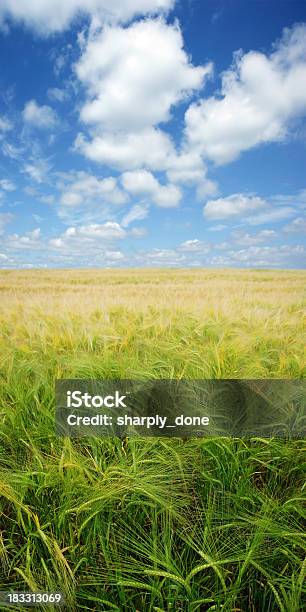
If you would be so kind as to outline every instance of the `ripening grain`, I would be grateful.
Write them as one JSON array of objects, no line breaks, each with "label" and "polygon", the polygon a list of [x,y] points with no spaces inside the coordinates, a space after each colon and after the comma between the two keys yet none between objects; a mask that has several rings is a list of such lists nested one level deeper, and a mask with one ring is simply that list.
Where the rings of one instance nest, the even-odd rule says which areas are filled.
[{"label": "ripening grain", "polygon": [[300,378],[305,376],[305,271],[163,270],[134,270],[4,271],[0,272],[0,361],[0,589],[64,590],[69,610],[166,611],[270,611],[299,612],[303,607],[305,491],[303,441],[206,439],[181,441],[177,439],[89,440],[57,439],[54,434],[54,378],[164,378],[175,377],[200,378]]}]

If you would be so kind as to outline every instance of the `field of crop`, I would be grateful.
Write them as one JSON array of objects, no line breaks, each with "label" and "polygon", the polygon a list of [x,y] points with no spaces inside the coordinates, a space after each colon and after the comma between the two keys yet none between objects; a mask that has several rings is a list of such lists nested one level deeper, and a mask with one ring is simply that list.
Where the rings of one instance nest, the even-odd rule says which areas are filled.
[{"label": "field of crop", "polygon": [[54,434],[54,378],[305,378],[305,271],[163,270],[137,270],[1,271],[0,282],[0,589],[64,591],[67,610],[186,612],[207,611],[238,612],[300,612],[305,606],[305,440],[205,438],[201,440],[159,439],[59,439]]}]

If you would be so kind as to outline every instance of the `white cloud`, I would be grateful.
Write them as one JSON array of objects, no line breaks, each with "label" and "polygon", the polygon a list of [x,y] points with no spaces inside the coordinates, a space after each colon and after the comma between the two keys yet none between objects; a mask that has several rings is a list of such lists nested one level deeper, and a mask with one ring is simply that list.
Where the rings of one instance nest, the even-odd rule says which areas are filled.
[{"label": "white cloud", "polygon": [[239,52],[235,55],[234,64],[222,77],[221,96],[204,99],[191,105],[185,114],[186,128],[186,136],[189,144],[204,156],[213,160],[217,163],[225,163],[234,160],[242,152],[262,143],[282,140],[287,136],[291,120],[306,113],[306,24],[299,24],[290,29],[286,29],[280,42],[275,46],[272,54],[268,56],[260,52],[251,51],[245,54]]},{"label": "white cloud", "polygon": [[245,233],[240,231],[236,231],[232,233],[232,237],[235,243],[241,246],[251,246],[267,242],[277,237],[277,233],[273,230],[268,229],[264,229],[254,234]]},{"label": "white cloud", "polygon": [[62,266],[84,265],[89,266],[112,265],[121,264],[125,259],[125,255],[112,244],[126,237],[126,231],[117,223],[108,222],[103,224],[90,224],[77,227],[70,227],[62,234],[52,239],[42,239],[40,229],[37,228],[22,235],[12,234],[3,237],[3,257],[0,257],[6,267],[20,267],[29,266],[38,267],[51,265]]},{"label": "white cloud", "polygon": [[55,173],[57,178],[56,187],[59,192],[58,201],[57,213],[62,220],[66,225],[88,225],[94,223],[100,223],[108,221],[116,221],[119,213],[121,213],[121,207],[130,200],[129,195],[122,189],[118,179],[112,176],[101,178],[85,171],[71,171],[69,172],[59,172]]},{"label": "white cloud", "polygon": [[41,34],[47,35],[53,32],[61,31],[68,27],[73,19],[81,14],[89,16],[103,22],[110,21],[127,21],[139,14],[149,14],[167,11],[173,7],[175,0],[111,0],[68,0],[1,0],[0,13],[0,20],[9,17],[16,20],[21,21]]},{"label": "white cloud", "polygon": [[21,157],[23,152],[23,148],[19,147],[17,147],[14,145],[8,142],[4,142],[2,147],[2,151],[5,156],[11,158],[9,159],[19,160]]},{"label": "white cloud", "polygon": [[273,267],[282,266],[288,267],[293,264],[303,261],[306,251],[302,245],[297,245],[293,246],[289,245],[282,245],[273,247],[269,246],[251,246],[245,249],[229,252],[229,262],[235,264],[242,264],[251,267]]},{"label": "white cloud", "polygon": [[168,208],[176,207],[179,203],[182,197],[182,194],[179,188],[174,185],[160,185],[158,191],[153,195],[153,199],[156,204],[161,207]]},{"label": "white cloud", "polygon": [[22,172],[30,177],[34,181],[39,184],[47,182],[47,177],[50,171],[50,165],[46,160],[42,159],[35,159],[24,165]]},{"label": "white cloud", "polygon": [[196,196],[198,201],[202,200],[208,196],[215,196],[217,195],[219,190],[218,188],[218,184],[214,181],[211,180],[207,178],[205,178],[204,180],[197,185],[196,192]]},{"label": "white cloud", "polygon": [[52,248],[58,249],[62,249],[66,247],[64,240],[61,238],[53,238],[49,240],[49,246]]},{"label": "white cloud", "polygon": [[104,224],[93,224],[86,226],[82,226],[78,228],[68,228],[65,235],[81,236],[85,236],[89,238],[101,238],[109,240],[125,238],[125,231],[118,223],[112,222],[107,222]]},{"label": "white cloud", "polygon": [[78,249],[83,242],[88,243],[100,243],[104,241],[109,242],[123,238],[127,235],[125,231],[117,222],[107,222],[103,224],[94,224],[84,225],[77,227],[69,227],[60,237],[49,240],[49,245],[57,249],[64,249],[69,248],[74,245]]},{"label": "white cloud", "polygon": [[266,207],[266,202],[261,198],[257,196],[250,196],[238,193],[226,197],[208,201],[204,207],[203,213],[206,218],[214,220],[225,219],[242,216],[252,211],[256,211]]},{"label": "white cloud", "polygon": [[105,256],[106,260],[117,262],[118,261],[124,260],[125,258],[124,254],[120,251],[112,251],[106,250],[105,252]]},{"label": "white cloud", "polygon": [[[93,34],[83,46],[82,56],[76,65],[76,74],[86,89],[87,100],[81,109],[80,119],[90,127],[91,140],[79,133],[74,146],[90,159],[118,168],[127,169],[146,167],[154,170],[163,169],[176,170],[177,174],[184,169],[195,176],[194,160],[183,159],[180,167],[175,167],[176,152],[169,136],[156,126],[169,120],[174,106],[202,87],[205,79],[211,72],[211,65],[194,67],[183,48],[183,38],[178,25],[168,25],[161,19],[137,21],[128,27],[107,27]],[[197,178],[201,163],[197,157]]]},{"label": "white cloud", "polygon": [[192,239],[184,242],[178,247],[178,250],[183,252],[192,253],[200,253],[204,254],[208,253],[210,249],[209,245],[205,244],[204,242],[197,239]]},{"label": "white cloud", "polygon": [[170,181],[174,183],[181,183],[188,186],[196,186],[196,191],[197,199],[199,200],[207,196],[215,195],[217,191],[217,184],[213,181],[207,178],[207,170],[199,153],[192,151],[184,151],[179,154],[173,155],[168,159],[167,176]]},{"label": "white cloud", "polygon": [[11,192],[16,190],[16,187],[14,183],[8,179],[1,179],[0,182],[0,189],[5,190],[3,191]]},{"label": "white cloud", "polygon": [[146,170],[140,170],[136,171],[128,171],[122,174],[121,180],[125,189],[131,193],[135,195],[144,195],[142,194],[150,195],[159,188],[159,184],[155,177],[154,177],[152,173]]},{"label": "white cloud", "polygon": [[49,88],[47,91],[48,98],[52,101],[59,102],[63,102],[67,99],[68,95],[67,91],[63,89],[58,88],[54,87],[56,88]]},{"label": "white cloud", "polygon": [[182,195],[180,190],[177,186],[169,184],[167,185],[161,185],[151,172],[144,170],[139,170],[135,171],[128,171],[124,173],[121,178],[124,188],[131,194],[139,196],[147,196],[160,207],[174,207],[178,205],[181,199]]},{"label": "white cloud", "polygon": [[16,233],[7,236],[6,241],[6,247],[12,250],[29,249],[39,249],[43,246],[40,241],[40,234],[41,236],[40,228],[37,228],[27,233],[24,235],[20,235]]},{"label": "white cloud", "polygon": [[100,136],[95,136],[90,140],[86,139],[83,134],[79,134],[75,141],[75,148],[89,159],[109,166],[118,169],[134,169],[145,166],[154,170],[162,170],[168,165],[170,157],[175,155],[175,151],[172,143],[168,135],[156,128],[149,128],[135,133],[105,133]]},{"label": "white cloud", "polygon": [[169,163],[169,167],[167,171],[167,175],[170,181],[182,183],[197,184],[205,179],[206,169],[200,155],[195,152],[185,152],[172,158]]},{"label": "white cloud", "polygon": [[26,123],[34,127],[41,129],[51,129],[56,125],[57,121],[57,117],[55,111],[50,107],[46,105],[39,106],[34,99],[27,102],[24,108],[23,113],[23,118]]},{"label": "white cloud", "polygon": [[74,179],[65,184],[60,201],[63,206],[79,206],[84,204],[91,206],[96,203],[107,201],[109,203],[117,205],[124,204],[127,200],[126,194],[118,187],[116,178],[110,177],[100,179],[93,175],[82,171],[80,171],[68,177]]},{"label": "white cloud", "polygon": [[179,253],[173,249],[154,249],[151,251],[147,252],[143,255],[139,255],[140,262],[148,265],[173,266],[182,265],[185,260],[185,256]]},{"label": "white cloud", "polygon": [[[233,194],[226,197],[208,201],[203,209],[203,214],[207,219],[216,220],[238,220],[245,224],[253,226],[268,224],[274,223],[291,217],[296,213],[296,209],[292,206],[284,205],[281,196],[273,196],[266,200],[256,195],[238,194]],[[293,196],[288,196],[290,202],[294,200]],[[222,230],[225,227],[221,226]]]},{"label": "white cloud", "polygon": [[210,72],[210,66],[193,67],[183,48],[183,40],[179,27],[175,25],[168,25],[159,19],[136,22],[127,28],[117,27],[107,27],[90,38],[83,54],[76,66],[77,77],[88,87],[88,99],[81,111],[81,119],[86,123],[99,126],[99,130],[121,130],[125,132],[134,132],[169,120],[171,107],[202,86],[204,77]]},{"label": "white cloud", "polygon": [[82,195],[78,193],[72,192],[74,191],[68,191],[63,193],[60,200],[62,205],[65,206],[77,206],[81,204],[82,204],[83,200]]},{"label": "white cloud", "polygon": [[274,208],[269,208],[265,211],[259,213],[246,218],[246,222],[251,225],[260,225],[280,221],[294,215],[296,211],[293,207],[286,206],[282,206],[276,207]]},{"label": "white cloud", "polygon": [[290,223],[285,226],[284,225],[283,231],[291,233],[291,232],[296,233],[306,233],[306,219],[302,217],[297,217]]},{"label": "white cloud", "polygon": [[146,205],[139,205],[137,204],[133,206],[132,207],[128,213],[126,213],[122,219],[121,223],[122,227],[126,227],[135,221],[140,221],[145,219],[148,215],[149,211],[149,207]]}]

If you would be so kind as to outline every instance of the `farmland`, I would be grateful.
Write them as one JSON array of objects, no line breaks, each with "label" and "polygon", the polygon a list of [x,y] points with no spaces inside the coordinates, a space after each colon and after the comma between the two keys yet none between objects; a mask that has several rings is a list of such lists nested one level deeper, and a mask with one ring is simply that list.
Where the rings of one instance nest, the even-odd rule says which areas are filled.
[{"label": "farmland", "polygon": [[187,611],[266,611],[299,612],[303,606],[305,491],[305,440],[207,438],[203,439],[81,439],[57,438],[54,433],[54,379],[59,378],[305,378],[305,271],[135,269],[131,270],[5,270],[0,273],[0,589],[64,591],[68,610]]}]

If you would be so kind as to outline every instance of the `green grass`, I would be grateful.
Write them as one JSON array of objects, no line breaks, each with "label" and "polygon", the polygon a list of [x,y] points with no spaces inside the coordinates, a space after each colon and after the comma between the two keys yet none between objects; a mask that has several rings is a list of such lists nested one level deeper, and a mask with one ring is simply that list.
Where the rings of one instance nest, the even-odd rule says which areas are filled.
[{"label": "green grass", "polygon": [[300,272],[182,271],[90,271],[9,273],[0,275],[2,302],[0,310],[0,589],[65,591],[68,610],[151,611],[301,612],[305,605],[305,440],[180,439],[59,439],[54,436],[54,378],[106,378],[245,378],[249,377],[298,378],[305,377],[305,344],[303,319],[305,274]]}]

